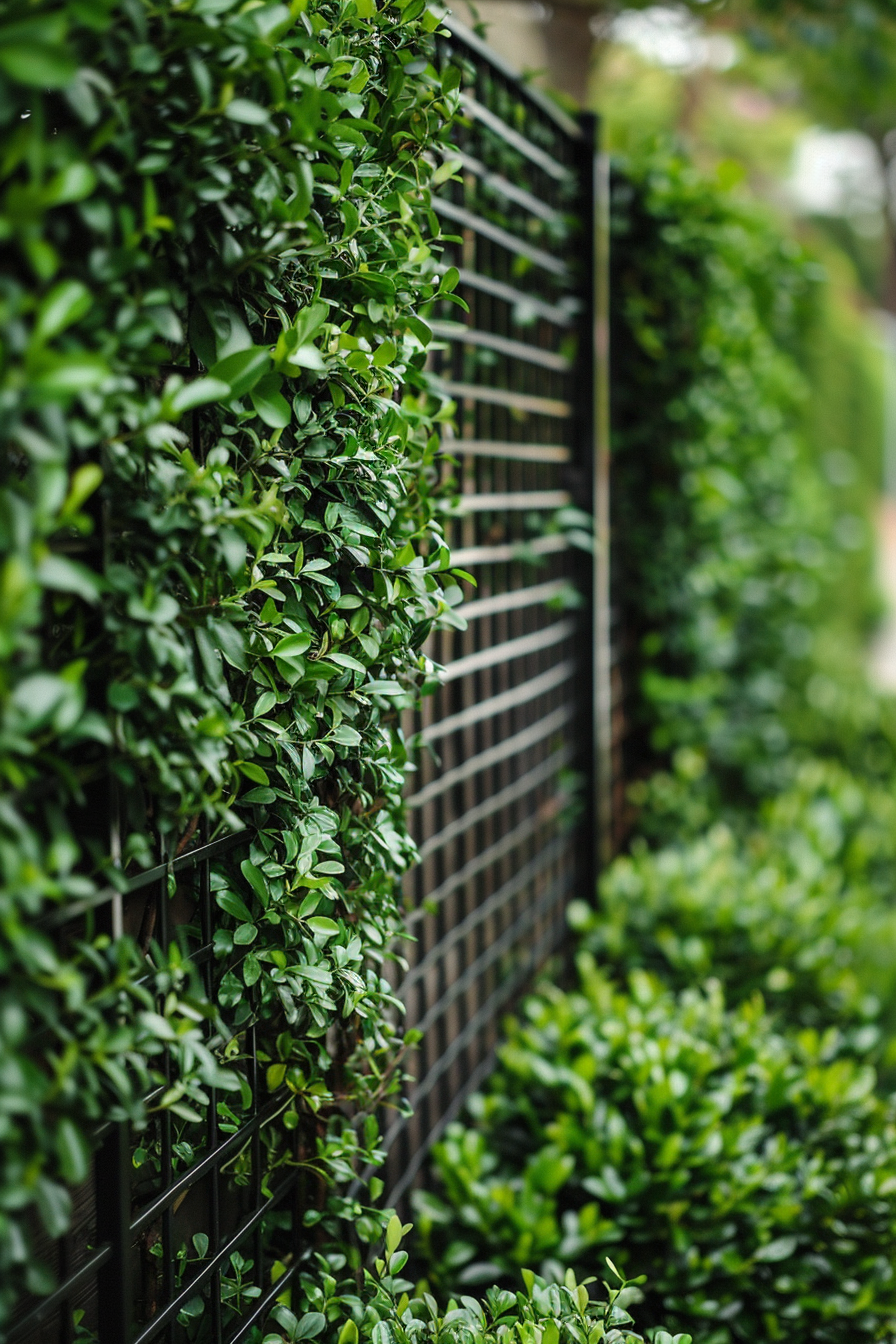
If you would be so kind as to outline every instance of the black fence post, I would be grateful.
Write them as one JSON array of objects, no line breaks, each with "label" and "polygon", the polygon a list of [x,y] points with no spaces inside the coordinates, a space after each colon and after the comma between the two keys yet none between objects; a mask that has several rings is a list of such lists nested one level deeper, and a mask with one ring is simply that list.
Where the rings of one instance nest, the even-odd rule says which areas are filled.
[{"label": "black fence post", "polygon": [[590,380],[589,434],[588,453],[591,464],[592,493],[591,506],[594,523],[594,553],[592,575],[592,703],[591,707],[594,850],[595,875],[612,858],[614,843],[612,648],[610,577],[610,459],[609,292],[609,156],[600,149],[600,119],[590,112],[581,116],[587,159],[585,166],[587,198],[584,213],[589,236],[588,327],[586,334]]},{"label": "black fence post", "polygon": [[100,1344],[130,1344],[132,1337],[133,1291],[130,1224],[131,1214],[130,1176],[131,1168],[129,1129],[127,1121],[115,1122],[95,1158],[95,1182],[98,1238],[111,1246],[111,1256],[98,1273],[98,1331]]}]

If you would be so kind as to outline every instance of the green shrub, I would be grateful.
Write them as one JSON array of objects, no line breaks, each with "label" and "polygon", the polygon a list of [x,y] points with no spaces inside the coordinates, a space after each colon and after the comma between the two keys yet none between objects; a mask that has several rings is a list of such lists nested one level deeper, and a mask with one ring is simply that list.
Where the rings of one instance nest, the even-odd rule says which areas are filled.
[{"label": "green shrub", "polygon": [[486,1093],[470,1105],[471,1123],[453,1125],[435,1157],[443,1195],[422,1194],[417,1209],[424,1250],[440,1282],[470,1284],[503,1279],[527,1262],[555,1279],[562,1263],[588,1273],[608,1250],[624,1273],[646,1272],[645,1314],[692,1332],[699,1344],[785,1340],[790,1344],[838,1344],[891,1338],[896,1325],[896,1119],[893,1105],[876,1097],[874,1070],[842,1055],[836,1031],[780,1035],[758,998],[727,1010],[719,984],[674,995],[644,972],[633,972],[627,994],[612,987],[585,953],[580,958],[581,990],[568,995],[552,988],[529,1000],[509,1035]]},{"label": "green shrub", "polygon": [[[599,1344],[639,1344],[643,1337],[629,1328],[634,1323],[625,1306],[639,1292],[619,1275],[611,1261],[609,1267],[619,1286],[603,1285],[606,1296],[596,1299],[588,1289],[597,1281],[591,1276],[578,1283],[571,1269],[565,1272],[559,1284],[549,1283],[523,1268],[524,1293],[491,1287],[481,1301],[468,1295],[442,1309],[428,1291],[412,1293],[414,1285],[400,1277],[409,1257],[400,1247],[402,1236],[412,1229],[393,1216],[387,1229],[385,1249],[374,1265],[374,1272],[366,1272],[360,1294],[355,1283],[338,1285],[339,1264],[319,1256],[318,1273],[302,1277],[304,1292],[300,1317],[287,1308],[275,1308],[272,1316],[284,1333],[265,1336],[264,1344],[305,1339],[329,1325],[332,1336],[341,1322],[338,1344],[422,1344],[426,1341],[450,1344]],[[692,1344],[689,1334],[673,1336],[661,1328],[650,1331],[651,1344]]]},{"label": "green shrub", "polygon": [[[890,1033],[896,1021],[896,909],[891,898],[896,887],[896,803],[891,790],[862,781],[834,764],[813,761],[800,767],[793,786],[764,804],[746,837],[719,822],[697,838],[651,852],[642,839],[634,843],[631,854],[617,859],[602,877],[597,909],[578,901],[570,910],[572,922],[603,966],[622,974],[637,966],[656,973],[671,987],[682,988],[715,975],[723,982],[728,1003],[740,1003],[760,991],[788,1025],[823,1026],[884,1019]],[[855,1043],[865,1047],[874,1036],[874,1029],[858,1032]]]},{"label": "green shrub", "polygon": [[823,416],[805,379],[836,361],[840,386],[866,406],[869,434],[879,420],[880,392],[857,334],[846,353],[827,330],[836,321],[820,265],[784,235],[778,223],[699,174],[675,151],[659,149],[618,165],[613,194],[612,333],[615,375],[613,392],[614,572],[628,662],[629,778],[685,746],[706,752],[710,769],[700,783],[709,807],[750,804],[789,781],[789,751],[799,742],[842,756],[846,744],[857,767],[883,774],[894,769],[893,713],[864,691],[861,647],[874,605],[870,579],[871,537],[866,512],[878,483],[869,479],[859,432],[847,433],[841,416]]},{"label": "green shrub", "polygon": [[[441,142],[456,101],[457,70],[442,77],[429,62],[439,17],[420,0],[312,0],[307,4],[203,0],[187,5],[42,0],[3,20],[0,75],[3,259],[0,275],[0,704],[0,1052],[3,1056],[0,1191],[0,1310],[21,1273],[32,1292],[53,1286],[29,1253],[26,1231],[35,1204],[51,1237],[65,1231],[71,1206],[66,1185],[86,1178],[95,1120],[146,1117],[141,1099],[167,1050],[172,1075],[159,1103],[174,1111],[181,1171],[213,1085],[232,1088],[221,1122],[236,1127],[254,1103],[243,1069],[242,1034],[254,1023],[268,1091],[282,1091],[282,1123],[265,1126],[265,1172],[288,1158],[301,1122],[324,1178],[343,1181],[359,1148],[375,1154],[376,1124],[351,1126],[342,1102],[373,1110],[394,1082],[398,1047],[381,962],[401,920],[395,877],[414,854],[401,818],[405,752],[397,717],[432,677],[421,647],[434,621],[453,621],[442,587],[447,559],[433,497],[434,417],[441,411],[423,369],[430,332],[418,314],[455,276],[440,276],[429,195]],[[39,913],[93,897],[205,838],[244,828],[247,844],[212,877],[218,913],[211,993],[190,970],[188,955],[203,939],[190,886],[169,878],[184,923],[170,946],[109,937],[90,916],[60,945],[35,926]],[[352,1199],[343,1207],[368,1238],[378,1230]],[[140,1160],[158,1161],[158,1140],[150,1130]]]}]

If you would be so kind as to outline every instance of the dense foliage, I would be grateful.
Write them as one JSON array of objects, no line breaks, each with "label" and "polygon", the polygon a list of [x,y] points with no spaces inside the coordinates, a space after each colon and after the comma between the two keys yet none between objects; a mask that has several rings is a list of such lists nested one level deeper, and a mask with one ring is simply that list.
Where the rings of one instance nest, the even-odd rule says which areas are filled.
[{"label": "dense foliage", "polygon": [[487,1093],[472,1109],[471,1126],[453,1125],[436,1158],[447,1199],[424,1195],[417,1206],[426,1247],[450,1284],[502,1280],[517,1266],[533,1262],[554,1278],[558,1261],[587,1272],[609,1250],[624,1272],[645,1272],[646,1316],[662,1317],[706,1344],[764,1339],[799,1344],[889,1339],[896,1324],[896,1162],[894,1105],[876,1098],[873,1069],[840,1053],[836,1031],[781,1034],[757,998],[728,1010],[719,984],[675,995],[643,972],[633,972],[626,992],[615,989],[582,953],[579,993],[546,990],[526,1003],[522,1020],[512,1027]]},{"label": "dense foliage", "polygon": [[[231,1093],[218,1104],[222,1125],[236,1127],[254,1100],[243,1067],[245,1033],[252,1027],[268,1090],[282,1095],[279,1123],[265,1126],[265,1172],[289,1158],[297,1126],[306,1133],[305,1159],[326,1179],[349,1177],[358,1151],[375,1152],[376,1124],[351,1123],[351,1105],[371,1112],[391,1088],[399,1050],[380,963],[401,923],[394,878],[411,856],[399,802],[406,756],[396,717],[433,673],[419,649],[434,621],[454,620],[441,573],[448,563],[433,504],[433,416],[441,412],[422,371],[429,331],[418,310],[453,283],[439,268],[429,190],[444,172],[434,151],[453,112],[458,71],[440,77],[428,59],[439,16],[420,0],[312,0],[308,5],[205,0],[188,5],[76,0],[3,8],[0,48],[2,175],[0,570],[0,810],[1,1298],[8,1307],[19,1274],[33,1292],[50,1287],[25,1232],[34,1206],[52,1237],[69,1222],[69,1185],[86,1177],[94,1121],[125,1116],[142,1125],[147,1091],[177,1117],[179,1166],[194,1161],[210,1084]],[[248,843],[212,874],[218,920],[212,968],[202,983],[188,958],[203,936],[188,878],[168,878],[178,930],[161,945],[154,901],[126,900],[120,938],[96,895],[212,836],[245,827]],[[38,916],[83,901],[62,942],[41,931]],[[352,1200],[333,1203],[370,1240],[379,1226]],[[158,1165],[153,1129],[133,1160]],[[234,1178],[246,1180],[251,1153],[242,1153]]]},{"label": "dense foliage", "polygon": [[[820,268],[761,213],[699,176],[679,154],[657,151],[619,169],[614,197],[613,274],[615,572],[628,662],[631,775],[648,772],[683,747],[699,750],[709,767],[694,786],[709,793],[709,807],[747,805],[790,780],[794,745],[849,754],[859,768],[884,776],[893,765],[891,714],[864,695],[857,664],[849,662],[871,616],[867,506],[871,471],[851,450],[876,427],[867,413],[852,438],[823,390],[808,396],[804,372],[823,384],[836,363],[841,394],[852,364],[853,384],[873,407],[876,390],[854,352],[825,338],[830,316]],[[844,612],[835,640],[824,641],[833,608]]]},{"label": "dense foliage", "polygon": [[[610,1260],[608,1264],[615,1287],[604,1281],[605,1296],[595,1297],[592,1276],[579,1281],[571,1270],[566,1271],[560,1284],[550,1284],[527,1269],[522,1270],[525,1292],[490,1287],[482,1301],[465,1295],[441,1308],[427,1290],[411,1292],[415,1285],[400,1277],[409,1257],[400,1244],[410,1227],[393,1215],[389,1222],[382,1254],[365,1273],[360,1291],[353,1279],[340,1283],[336,1277],[340,1267],[319,1256],[316,1273],[303,1275],[305,1309],[300,1316],[284,1306],[275,1308],[272,1316],[283,1333],[267,1336],[263,1344],[312,1338],[328,1325],[333,1333],[339,1326],[338,1344],[497,1344],[642,1344],[643,1336],[634,1332],[632,1318],[626,1307],[632,1296],[638,1296],[637,1286],[627,1284]],[[691,1336],[655,1328],[651,1332],[652,1344],[692,1344]]]},{"label": "dense foliage", "polygon": [[856,1039],[863,1050],[870,1045],[882,1015],[890,1037],[896,1017],[896,914],[892,902],[896,854],[896,800],[891,789],[858,779],[840,766],[816,761],[800,766],[794,785],[765,803],[746,837],[720,822],[693,839],[651,851],[641,839],[609,868],[601,884],[599,908],[578,901],[570,911],[574,926],[602,964],[622,973],[638,967],[653,971],[678,990],[713,975],[723,981],[730,1002],[743,1002],[759,991],[787,1023],[809,1026],[865,1024]]}]

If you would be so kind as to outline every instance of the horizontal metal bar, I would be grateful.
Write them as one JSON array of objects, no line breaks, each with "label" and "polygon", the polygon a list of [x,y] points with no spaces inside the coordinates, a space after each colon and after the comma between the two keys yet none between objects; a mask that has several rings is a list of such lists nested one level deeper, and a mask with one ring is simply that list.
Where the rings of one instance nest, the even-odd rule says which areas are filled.
[{"label": "horizontal metal bar", "polygon": [[250,1139],[267,1121],[275,1116],[283,1103],[283,1095],[277,1095],[269,1101],[265,1107],[219,1145],[204,1155],[201,1160],[189,1168],[176,1180],[162,1191],[130,1224],[130,1231],[133,1236],[138,1235],[154,1222],[181,1194],[204,1178],[209,1172],[218,1167],[235,1151]]},{"label": "horizontal metal bar", "polygon": [[[408,925],[413,926],[429,918],[450,894],[467,883],[532,837],[535,820],[532,816],[528,816],[512,830],[468,861],[435,888],[426,894],[424,905],[415,909],[408,918]],[[440,950],[450,946],[455,940],[455,931],[463,926],[459,924],[448,931],[440,941],[417,963],[408,972],[397,993],[401,993],[420,976],[421,969],[432,964]],[[492,894],[477,910],[485,910],[496,893]],[[504,891],[505,884],[499,890]]]},{"label": "horizontal metal bar", "polygon": [[[458,268],[460,286],[465,286],[490,295],[510,304],[515,309],[563,327],[572,326],[580,305],[574,296],[566,296],[559,304],[552,304],[515,288],[508,284],[464,267]],[[447,263],[437,267],[438,272],[444,272],[449,268]],[[522,326],[520,318],[516,313],[513,319]]]},{"label": "horizontal metal bar", "polygon": [[[486,1080],[494,1069],[498,1049],[494,1047],[474,1070],[430,1131],[423,1142],[416,1147],[413,1155],[403,1169],[402,1176],[383,1198],[385,1207],[394,1207],[410,1187],[428,1157],[433,1145],[438,1142],[450,1124],[459,1114],[468,1100]],[[383,1148],[388,1152],[392,1142],[407,1125],[409,1118],[403,1117],[394,1123],[382,1141]],[[491,998],[486,1006],[494,1015]],[[371,1167],[371,1175],[376,1170]]]},{"label": "horizontal metal bar", "polygon": [[495,594],[491,596],[463,603],[457,610],[469,622],[489,616],[536,605],[545,604],[562,593],[570,586],[568,580],[560,579]]},{"label": "horizontal metal bar", "polygon": [[492,666],[526,656],[552,646],[569,637],[576,632],[578,621],[567,618],[552,625],[506,642],[488,647],[448,663],[444,668],[440,679],[442,684],[447,684],[462,677]]},{"label": "horizontal metal bar", "polygon": [[5,1338],[5,1344],[16,1344],[44,1323],[57,1309],[65,1304],[88,1283],[112,1257],[112,1246],[107,1243],[99,1248],[84,1265],[68,1277],[51,1293],[42,1299],[40,1303],[17,1322],[10,1326]]},{"label": "horizontal metal bar", "polygon": [[250,838],[251,833],[246,830],[226,835],[188,852],[166,864],[159,864],[129,879],[122,890],[111,886],[102,889],[82,900],[50,910],[36,922],[41,929],[54,929],[122,895],[128,895],[166,877],[170,873],[176,873],[216,857]]},{"label": "horizontal metal bar", "polygon": [[530,557],[558,553],[568,550],[568,542],[565,534],[557,533],[527,541],[456,549],[451,554],[451,565],[461,568],[465,568],[481,564],[525,561]]},{"label": "horizontal metal bar", "polygon": [[571,659],[558,664],[542,674],[498,695],[474,705],[429,726],[420,733],[421,740],[429,744],[455,732],[524,704],[555,688],[571,678],[577,670],[577,664]]},{"label": "horizontal metal bar", "polygon": [[517,801],[557,774],[572,760],[574,753],[572,743],[567,743],[529,771],[495,794],[469,809],[419,846],[420,863],[443,847],[486,819]]},{"label": "horizontal metal bar", "polygon": [[[496,1016],[505,1005],[524,987],[531,976],[532,969],[536,968],[563,943],[566,933],[565,925],[557,929],[549,930],[531,950],[530,956],[498,986],[486,1002],[473,1016],[428,1073],[425,1080],[412,1094],[411,1105],[418,1105],[433,1088],[457,1057]],[[463,1106],[488,1075],[494,1062],[496,1049],[492,1048],[452,1100],[451,1106],[426,1136],[405,1168],[401,1178],[388,1194],[389,1204],[395,1204],[410,1186],[426,1160],[431,1148]],[[391,1126],[384,1137],[382,1146],[387,1152],[409,1121],[407,1117],[402,1117]]]},{"label": "horizontal metal bar", "polygon": [[572,362],[561,354],[526,343],[467,326],[460,322],[430,321],[428,325],[438,339],[454,341],[466,345],[490,350],[516,360],[525,362],[557,372],[568,372],[572,367]]},{"label": "horizontal metal bar", "polygon": [[529,749],[559,730],[575,716],[575,708],[570,704],[557,709],[532,725],[446,772],[407,799],[407,806],[412,809],[420,808],[431,800],[480,772],[506,759]]},{"label": "horizontal metal bar", "polygon": [[252,1213],[241,1225],[222,1249],[205,1263],[200,1270],[171,1302],[167,1304],[137,1336],[132,1344],[147,1344],[164,1330],[172,1322],[188,1300],[221,1268],[228,1262],[231,1255],[271,1210],[278,1205],[296,1184],[299,1174],[296,1170],[282,1182],[269,1198],[255,1208]]},{"label": "horizontal metal bar", "polygon": [[501,405],[523,412],[564,419],[572,417],[573,405],[564,400],[517,392],[512,390],[476,384],[439,379],[432,379],[435,389],[459,400],[469,399],[483,403]]},{"label": "horizontal metal bar", "polygon": [[464,23],[448,13],[439,22],[449,29],[455,42],[465,45],[481,63],[488,65],[513,85],[521,102],[528,103],[554,123],[558,131],[574,141],[583,140],[583,132],[580,126],[551,99],[530,83],[523,83],[518,73]]},{"label": "horizontal metal bar", "polygon": [[564,282],[569,279],[569,270],[564,262],[546,251],[527,242],[508,230],[466,209],[436,195],[432,203],[437,214],[493,242],[504,249],[524,258]]},{"label": "horizontal metal bar", "polygon": [[545,490],[541,491],[491,492],[473,493],[459,496],[458,515],[463,516],[483,512],[538,510],[553,510],[567,506],[570,502],[569,492],[564,490]]},{"label": "horizontal metal bar", "polygon": [[[396,996],[402,998],[412,986],[422,979],[430,969],[442,960],[451,948],[499,910],[530,883],[535,882],[542,872],[562,854],[567,845],[567,837],[560,835],[555,837],[513,875],[444,935],[407,974],[396,990]],[[492,847],[505,854],[533,833],[531,820],[514,831],[514,844],[508,846],[503,841]],[[451,889],[461,884],[459,872],[455,877],[427,898],[436,903],[445,898]],[[466,866],[466,880],[482,870],[484,854]],[[420,1030],[428,1030],[430,1015],[438,1005],[439,1000],[428,1011],[418,1026]],[[442,999],[447,999],[454,987],[453,982]]]},{"label": "horizontal metal bar", "polygon": [[444,149],[442,153],[445,160],[460,160],[462,167],[475,176],[491,190],[516,204],[545,222],[556,227],[562,227],[567,222],[564,214],[542,201],[533,194],[499,174],[490,170],[475,157],[463,151]]},{"label": "horizontal metal bar", "polygon": [[[467,988],[482,976],[491,965],[514,946],[537,918],[553,905],[562,894],[572,886],[574,874],[570,871],[551,884],[536,903],[528,904],[512,924],[477,957],[426,1012],[423,1018],[416,1022],[408,1022],[411,1027],[425,1034]],[[411,1104],[416,1105],[429,1075],[411,1095]],[[539,870],[539,874],[547,865],[546,861]],[[558,853],[562,852],[563,847],[559,846]],[[441,1061],[434,1067],[439,1068]],[[553,859],[559,854],[552,854]]]},{"label": "horizontal metal bar", "polygon": [[471,455],[514,460],[560,463],[570,462],[572,455],[571,449],[564,445],[537,444],[455,438],[446,437],[442,437],[441,446],[442,451],[455,456]]},{"label": "horizontal metal bar", "polygon": [[487,128],[557,182],[569,182],[573,177],[572,171],[515,129],[510,126],[499,116],[481,103],[471,93],[461,92],[460,103],[464,113]]}]

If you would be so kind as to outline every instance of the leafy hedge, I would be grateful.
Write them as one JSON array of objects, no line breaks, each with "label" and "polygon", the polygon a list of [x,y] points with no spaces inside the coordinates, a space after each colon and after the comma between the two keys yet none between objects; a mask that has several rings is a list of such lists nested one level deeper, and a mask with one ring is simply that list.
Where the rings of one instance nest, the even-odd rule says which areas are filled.
[{"label": "leafy hedge", "polygon": [[[821,267],[764,214],[701,177],[678,152],[660,149],[618,166],[613,197],[613,276],[615,573],[629,662],[632,771],[646,774],[683,747],[703,752],[710,768],[695,787],[709,795],[709,806],[748,805],[789,781],[793,748],[801,744],[849,757],[857,768],[884,776],[894,765],[892,712],[862,691],[858,649],[872,611],[867,507],[877,487],[862,438],[874,434],[880,392],[859,334],[844,326]],[[864,410],[846,423],[834,403],[847,392]],[[662,836],[671,830],[658,816],[654,824]]]},{"label": "leafy hedge", "polygon": [[[268,1089],[283,1095],[281,1124],[265,1128],[268,1170],[284,1159],[295,1126],[309,1126],[310,1157],[326,1177],[350,1175],[358,1148],[375,1151],[375,1127],[353,1125],[344,1103],[372,1109],[393,1084],[399,1046],[380,965],[402,923],[394,879],[412,855],[399,801],[406,757],[396,715],[433,677],[420,648],[434,622],[457,620],[434,496],[434,419],[444,412],[422,372],[429,329],[418,313],[457,278],[440,270],[429,196],[459,76],[431,65],[431,38],[440,18],[420,0],[316,0],[292,5],[203,0],[187,5],[48,0],[5,15],[0,30],[2,185],[0,539],[0,773],[0,1053],[2,1057],[0,1262],[6,1308],[20,1271],[31,1291],[47,1291],[50,1278],[30,1254],[26,1228],[35,1205],[49,1235],[61,1234],[71,1215],[67,1186],[87,1176],[92,1127],[100,1117],[146,1121],[142,1096],[160,1080],[163,1049],[172,1070],[158,1106],[175,1112],[184,1164],[211,1085],[229,1090],[221,1121],[235,1125],[253,1100],[240,1063],[245,1031],[254,1024]],[[168,882],[188,916],[169,946],[153,940],[152,913],[116,940],[88,913],[71,943],[56,942],[35,923],[42,911],[83,901],[205,838],[245,827],[247,845],[213,877],[219,915],[210,995],[188,961],[201,936],[189,887]],[[159,1161],[151,1130],[139,1161]],[[369,1240],[379,1227],[372,1217],[356,1225]],[[360,1204],[331,1206],[357,1220]]]},{"label": "leafy hedge", "polygon": [[837,1032],[781,1034],[756,999],[727,1010],[720,985],[673,994],[644,972],[632,972],[627,992],[614,987],[582,953],[578,992],[547,989],[526,1003],[521,1021],[513,1025],[486,1093],[471,1106],[471,1123],[453,1125],[435,1155],[444,1196],[421,1194],[417,1207],[425,1252],[442,1284],[500,1282],[526,1262],[555,1279],[562,1263],[587,1273],[607,1251],[626,1273],[646,1273],[644,1313],[693,1333],[700,1344],[783,1339],[792,1344],[889,1339],[896,1328],[896,1109],[875,1095],[873,1069],[840,1053]]},{"label": "leafy hedge", "polygon": [[[639,1293],[636,1285],[626,1283],[610,1260],[608,1264],[615,1287],[604,1281],[604,1294],[597,1298],[592,1275],[579,1282],[571,1270],[565,1273],[562,1284],[550,1284],[527,1269],[522,1270],[525,1292],[490,1287],[482,1301],[466,1295],[442,1308],[422,1285],[409,1296],[415,1285],[400,1277],[409,1257],[400,1244],[412,1227],[391,1216],[382,1253],[364,1274],[360,1290],[355,1281],[337,1282],[332,1261],[318,1256],[317,1274],[302,1276],[308,1294],[306,1311],[300,1316],[285,1306],[277,1306],[271,1315],[284,1334],[270,1335],[262,1344],[308,1339],[325,1320],[339,1329],[338,1344],[415,1344],[441,1344],[513,1344],[517,1341],[545,1344],[640,1344],[644,1337],[634,1332],[627,1304]],[[692,1344],[691,1336],[655,1328],[651,1333],[652,1344]]]},{"label": "leafy hedge", "polygon": [[586,948],[616,974],[642,967],[659,975],[668,986],[680,989],[714,976],[722,981],[730,1002],[742,1003],[758,991],[787,1025],[859,1027],[855,1042],[865,1051],[883,1026],[888,1040],[896,1023],[896,913],[892,901],[896,859],[896,802],[892,790],[856,777],[835,764],[813,761],[799,767],[793,786],[762,805],[746,837],[719,822],[694,839],[651,851],[641,839],[609,868],[601,883],[598,907],[578,901],[569,912]]}]

